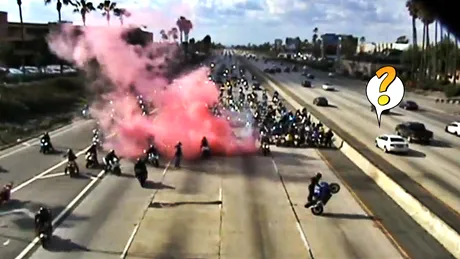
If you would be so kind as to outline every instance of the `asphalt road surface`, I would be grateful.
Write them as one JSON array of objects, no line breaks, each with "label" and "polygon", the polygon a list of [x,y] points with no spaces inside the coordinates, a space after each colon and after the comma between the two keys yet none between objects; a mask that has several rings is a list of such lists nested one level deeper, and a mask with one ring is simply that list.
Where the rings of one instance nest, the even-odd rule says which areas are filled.
[{"label": "asphalt road surface", "polygon": [[[385,214],[397,217],[393,224],[398,229],[393,233],[382,230],[382,219],[371,214],[346,184],[342,184],[339,175],[353,173],[365,175],[352,167],[351,161],[340,160],[340,151],[328,150],[327,160],[323,159],[324,154],[314,149],[298,149],[272,148],[272,157],[253,156],[235,157],[217,157],[207,161],[184,162],[182,169],[171,169],[164,160],[160,169],[149,168],[149,184],[143,190],[133,176],[133,166],[127,161],[122,160],[123,177],[108,175],[100,179],[99,170],[81,170],[87,177],[76,179],[55,175],[63,171],[63,165],[49,172],[49,178],[36,179],[13,194],[13,201],[9,207],[1,207],[0,258],[35,258],[39,259],[70,258],[100,259],[105,258],[189,258],[311,258],[323,259],[338,258],[404,258],[405,252],[410,252],[411,258],[449,258],[443,250],[405,216],[397,206],[389,206],[389,199],[373,189],[372,183],[363,187],[361,191],[373,190],[368,196],[376,204],[384,206]],[[59,156],[44,156],[39,154],[36,146],[25,148],[12,154],[7,151],[0,154],[0,164],[10,171],[2,176],[17,172],[17,177],[2,178],[2,183],[14,180],[19,184],[60,162],[63,158]],[[31,249],[31,255],[16,257],[33,239],[31,215],[42,203],[52,207],[55,216],[77,199],[76,208],[56,227],[50,247],[46,250],[39,248]],[[326,206],[326,214],[322,217],[313,216],[310,211],[303,207],[306,200],[308,179],[318,171],[322,172],[325,181],[341,183],[343,189]],[[92,122],[85,122],[56,137],[52,137],[57,148],[62,149],[71,146],[76,151],[85,148],[91,137]],[[405,236],[406,244],[396,242],[392,235]],[[86,191],[88,185],[95,183],[91,191]],[[12,166],[18,163],[23,167],[16,169]],[[37,162],[27,163],[32,156]]]},{"label": "asphalt road surface", "polygon": [[[332,82],[338,90],[334,92],[324,91],[321,84],[332,81],[324,75],[318,74],[311,89],[303,88],[300,84],[304,79],[300,73],[282,73],[272,76],[307,103],[311,103],[315,97],[323,96],[328,99],[332,107],[318,109],[337,123],[350,134],[359,135],[359,139],[368,147],[373,149],[383,158],[404,172],[430,192],[452,208],[458,213],[460,209],[460,138],[456,136],[445,133],[444,128],[447,123],[452,121],[451,115],[443,114],[433,116],[432,112],[425,111],[415,112],[397,108],[393,109],[391,115],[382,115],[381,127],[378,126],[375,113],[370,111],[370,105],[363,91],[358,91],[347,85],[343,85],[339,79]],[[409,155],[405,156],[386,154],[375,148],[374,139],[381,134],[394,133],[394,129],[397,124],[409,121],[416,121],[424,123],[428,129],[434,132],[434,141],[428,146],[415,144],[411,144],[411,151]],[[262,69],[266,66],[263,61],[257,62],[251,62]],[[418,103],[423,108],[424,104]]]}]

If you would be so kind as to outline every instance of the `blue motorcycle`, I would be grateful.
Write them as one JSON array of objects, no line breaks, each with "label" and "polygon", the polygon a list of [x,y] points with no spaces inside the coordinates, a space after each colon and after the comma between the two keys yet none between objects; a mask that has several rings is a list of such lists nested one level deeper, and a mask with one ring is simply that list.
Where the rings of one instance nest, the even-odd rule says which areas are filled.
[{"label": "blue motorcycle", "polygon": [[323,214],[325,206],[333,195],[333,194],[337,194],[340,190],[340,185],[336,183],[331,183],[321,182],[316,186],[314,190],[314,203],[311,208],[311,212],[315,215],[319,215]]}]

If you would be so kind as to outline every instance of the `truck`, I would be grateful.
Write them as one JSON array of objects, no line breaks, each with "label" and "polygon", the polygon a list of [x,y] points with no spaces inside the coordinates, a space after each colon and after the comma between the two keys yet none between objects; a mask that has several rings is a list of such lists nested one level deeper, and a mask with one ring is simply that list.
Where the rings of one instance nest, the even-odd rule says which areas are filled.
[{"label": "truck", "polygon": [[404,123],[398,124],[395,129],[397,135],[398,135],[405,138],[410,142],[415,142],[415,141],[426,144],[429,144],[430,142],[433,138],[433,132],[429,130],[428,131],[423,123],[415,122],[406,122]]}]

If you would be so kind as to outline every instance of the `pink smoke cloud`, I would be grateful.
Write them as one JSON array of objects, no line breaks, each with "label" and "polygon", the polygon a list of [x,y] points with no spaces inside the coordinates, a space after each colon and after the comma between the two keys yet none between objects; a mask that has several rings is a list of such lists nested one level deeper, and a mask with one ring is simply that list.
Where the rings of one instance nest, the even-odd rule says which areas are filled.
[{"label": "pink smoke cloud", "polygon": [[[105,89],[105,93],[91,108],[93,115],[100,123],[100,127],[107,134],[116,133],[116,136],[107,142],[106,148],[114,148],[119,155],[127,157],[138,157],[147,146],[147,139],[153,136],[156,145],[164,156],[173,157],[174,147],[178,141],[182,142],[185,159],[199,157],[201,138],[206,136],[214,153],[228,155],[250,153],[256,151],[255,140],[252,136],[244,137],[236,136],[232,127],[226,119],[215,117],[210,111],[209,107],[218,102],[219,90],[207,78],[210,71],[205,66],[184,74],[172,81],[167,75],[169,65],[177,61],[180,50],[177,44],[163,43],[155,43],[144,46],[128,44],[123,38],[128,29],[119,27],[83,27],[78,34],[75,26],[65,25],[61,30],[50,35],[48,39],[50,48],[60,57],[73,63],[81,69],[88,71],[94,70],[91,61],[96,60],[99,65],[97,71],[101,77],[89,87]],[[134,95],[133,90],[152,103],[155,108],[154,114],[150,116],[143,116]]]}]

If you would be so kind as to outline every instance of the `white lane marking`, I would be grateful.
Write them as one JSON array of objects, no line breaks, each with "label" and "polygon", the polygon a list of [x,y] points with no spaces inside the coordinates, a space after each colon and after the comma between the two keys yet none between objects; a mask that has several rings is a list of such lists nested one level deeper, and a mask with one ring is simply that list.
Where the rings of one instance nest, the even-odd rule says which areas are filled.
[{"label": "white lane marking", "polygon": [[[134,241],[134,239],[140,227],[141,223],[145,216],[147,212],[150,205],[159,191],[161,189],[156,189],[154,193],[152,194],[148,200],[148,204],[144,210],[142,215],[139,221],[134,228],[125,246],[121,255],[120,256],[121,259],[125,259],[128,253],[130,247]],[[165,167],[165,168],[162,173],[162,177],[160,182],[161,184],[164,180],[165,176],[171,164],[171,160]],[[17,258],[15,259],[19,259],[21,258]]]},{"label": "white lane marking", "polygon": [[[54,228],[56,227],[57,223],[58,222],[62,220],[66,214],[70,212],[74,207],[95,184],[101,179],[105,172],[103,169],[97,176],[96,179],[94,179],[77,195],[53,221],[52,224]],[[39,238],[37,236],[19,255],[14,258],[17,259],[22,259],[26,257],[27,255],[34,247],[39,242]]]},{"label": "white lane marking", "polygon": [[[12,193],[16,192],[44,176],[60,167],[66,163],[67,163],[67,160],[64,160],[46,170],[39,174],[31,178],[12,189],[11,192]],[[77,157],[85,153],[86,151],[90,146],[88,146],[81,151],[75,154]]]},{"label": "white lane marking", "polygon": [[60,173],[55,173],[46,175],[39,178],[40,179],[44,179],[53,178],[67,175],[64,173],[66,172],[58,172]]},{"label": "white lane marking", "polygon": [[219,209],[222,209],[223,199],[223,190],[221,185],[219,188],[219,199],[220,203],[219,205]]},{"label": "white lane marking", "polygon": [[35,215],[33,212],[26,208],[21,208],[19,209],[15,209],[3,212],[0,213],[0,216],[3,216],[13,214],[19,214],[19,213],[27,215],[29,218],[34,219]]},{"label": "white lane marking", "polygon": [[314,258],[313,252],[307,238],[300,221],[297,213],[294,207],[292,200],[286,187],[282,176],[273,157],[272,156],[271,160],[274,167],[276,173],[280,179],[282,186],[284,190],[290,207],[291,207],[296,223],[296,227],[299,233],[305,247],[309,253],[311,259],[315,259]]},{"label": "white lane marking", "polygon": [[[92,121],[93,120],[86,120],[88,121],[80,122],[76,122],[72,124],[63,127],[55,130],[56,131],[51,132],[51,137],[56,137],[68,132],[72,130],[80,127]],[[5,158],[22,151],[34,145],[34,142],[38,142],[36,141],[40,138],[34,138],[26,142],[21,143],[23,147],[17,148],[15,149],[2,155],[0,155],[0,159],[1,159]]]}]

